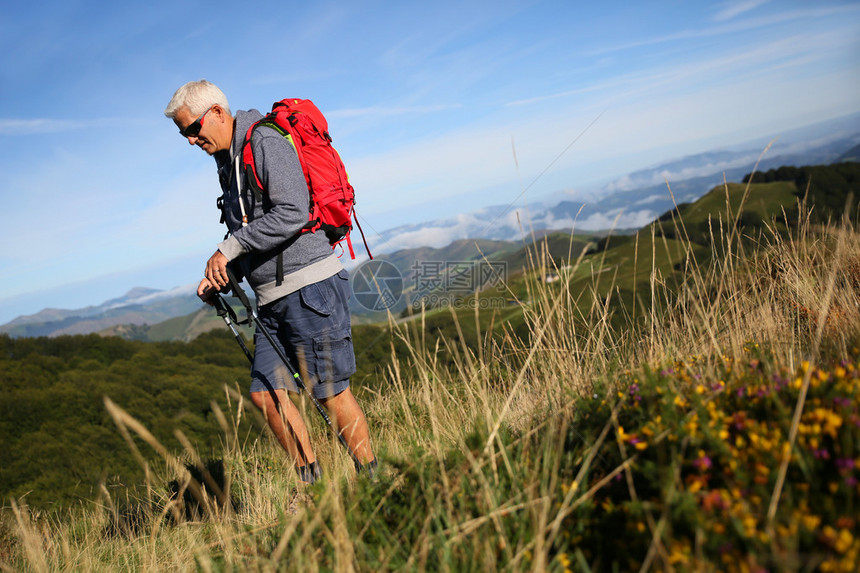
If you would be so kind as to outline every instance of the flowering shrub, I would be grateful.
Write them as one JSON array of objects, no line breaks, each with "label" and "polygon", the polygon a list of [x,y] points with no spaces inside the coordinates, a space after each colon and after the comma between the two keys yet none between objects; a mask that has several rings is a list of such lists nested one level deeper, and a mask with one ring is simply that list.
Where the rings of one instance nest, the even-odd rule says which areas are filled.
[{"label": "flowering shrub", "polygon": [[[695,570],[756,571],[814,566],[821,571],[857,571],[860,560],[860,527],[857,520],[860,470],[860,371],[855,358],[815,367],[805,362],[794,372],[782,367],[770,373],[754,355],[758,347],[750,345],[746,360],[724,359],[715,367],[695,358],[639,374],[627,373],[620,382],[617,403],[605,400],[583,409],[574,434],[583,435],[588,424],[615,417],[614,444],[607,440],[597,458],[591,482],[602,479],[628,459],[633,461],[624,472],[614,474],[609,484],[595,493],[587,511],[576,511],[566,518],[564,542],[557,547],[564,560],[576,550],[590,563],[611,560],[630,568],[646,559],[663,560],[663,565]],[[569,447],[588,447],[573,437]],[[566,495],[571,482],[564,483],[559,495]],[[794,424],[797,403],[803,404]]]}]

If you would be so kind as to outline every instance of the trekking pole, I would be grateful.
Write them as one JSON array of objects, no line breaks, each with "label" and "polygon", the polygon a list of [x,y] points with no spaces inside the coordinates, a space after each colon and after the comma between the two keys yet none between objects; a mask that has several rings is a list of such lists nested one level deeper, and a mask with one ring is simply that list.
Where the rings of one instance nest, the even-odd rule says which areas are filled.
[{"label": "trekking pole", "polygon": [[310,390],[304,384],[298,372],[293,366],[283,350],[277,343],[271,334],[260,321],[257,314],[245,293],[239,286],[232,272],[228,267],[227,272],[229,283],[233,293],[237,296],[246,310],[248,317],[252,319],[258,329],[266,338],[292,376],[300,392],[304,392],[310,399],[326,423],[332,430],[353,461],[358,472],[362,465],[354,452],[340,432],[335,429],[326,411]]},{"label": "trekking pole", "polygon": [[243,338],[236,328],[234,324],[238,322],[237,318],[233,309],[229,306],[220,293],[216,293],[214,297],[211,299],[218,315],[223,319],[233,334],[247,358],[253,364],[254,357],[245,343]]}]

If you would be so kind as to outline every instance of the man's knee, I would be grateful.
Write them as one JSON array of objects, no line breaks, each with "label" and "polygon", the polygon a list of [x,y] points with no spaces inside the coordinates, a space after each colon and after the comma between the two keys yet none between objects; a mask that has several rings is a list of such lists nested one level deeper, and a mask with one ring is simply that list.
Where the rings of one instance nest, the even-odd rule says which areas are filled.
[{"label": "man's knee", "polygon": [[283,396],[279,395],[284,391],[277,391],[276,389],[274,397],[272,392],[267,391],[251,392],[250,395],[252,403],[260,410],[269,411],[276,411],[279,405],[275,400],[276,396],[279,403],[283,403]]},{"label": "man's knee", "polygon": [[349,404],[356,401],[349,387],[347,386],[346,388],[336,394],[318,399],[322,404],[328,408],[334,408],[345,404]]}]

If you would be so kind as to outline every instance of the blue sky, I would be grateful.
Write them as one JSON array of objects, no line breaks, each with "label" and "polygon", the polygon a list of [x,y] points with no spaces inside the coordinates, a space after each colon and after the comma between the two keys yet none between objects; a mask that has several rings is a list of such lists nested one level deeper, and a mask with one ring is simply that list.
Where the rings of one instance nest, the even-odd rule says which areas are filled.
[{"label": "blue sky", "polygon": [[[560,191],[584,197],[609,180],[668,159],[778,134],[804,125],[860,111],[860,2],[763,0],[630,2],[527,1],[347,2],[87,2],[66,0],[8,6],[0,25],[0,121],[0,198],[5,216],[0,266],[0,323],[47,307],[72,308],[98,303],[138,286],[167,289],[196,281],[222,233],[214,201],[219,193],[212,159],[183,141],[162,112],[174,90],[188,80],[206,78],[222,87],[234,109],[266,108],[282,97],[312,98],[326,115],[359,197],[357,207],[366,234],[497,204],[523,204]],[[551,164],[536,184],[522,190]]]}]

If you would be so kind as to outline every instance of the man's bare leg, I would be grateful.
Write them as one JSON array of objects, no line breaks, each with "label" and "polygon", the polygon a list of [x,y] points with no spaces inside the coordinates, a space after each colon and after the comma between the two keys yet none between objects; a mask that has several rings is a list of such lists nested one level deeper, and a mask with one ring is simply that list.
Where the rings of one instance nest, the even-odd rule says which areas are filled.
[{"label": "man's bare leg", "polygon": [[286,390],[280,389],[274,391],[280,403],[280,413],[270,391],[251,392],[251,398],[253,403],[264,412],[268,424],[283,448],[295,462],[297,467],[306,466],[316,460],[310,441],[307,428],[298,409],[288,397]]},{"label": "man's bare leg", "polygon": [[362,465],[368,464],[375,458],[371,447],[368,426],[363,412],[349,388],[342,392],[334,396],[320,400],[330,413],[337,428]]}]

